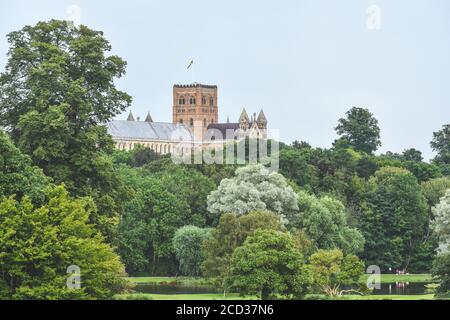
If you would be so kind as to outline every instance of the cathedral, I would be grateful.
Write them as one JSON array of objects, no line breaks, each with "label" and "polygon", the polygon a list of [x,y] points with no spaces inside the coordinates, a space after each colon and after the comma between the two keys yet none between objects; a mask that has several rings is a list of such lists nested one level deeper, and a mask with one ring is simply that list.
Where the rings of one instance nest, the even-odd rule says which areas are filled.
[{"label": "cathedral", "polygon": [[186,154],[198,148],[221,145],[232,140],[240,140],[248,137],[265,139],[267,135],[267,120],[262,109],[258,115],[254,114],[249,117],[244,107],[237,122],[231,122],[219,123],[218,98],[217,85],[207,85],[195,83],[186,85],[173,85],[172,123],[154,122],[149,112],[142,122],[139,117],[135,118],[131,112],[126,120],[113,120],[107,124],[108,133],[112,136],[117,148],[121,150],[131,150],[138,145],[148,147],[160,154]]}]

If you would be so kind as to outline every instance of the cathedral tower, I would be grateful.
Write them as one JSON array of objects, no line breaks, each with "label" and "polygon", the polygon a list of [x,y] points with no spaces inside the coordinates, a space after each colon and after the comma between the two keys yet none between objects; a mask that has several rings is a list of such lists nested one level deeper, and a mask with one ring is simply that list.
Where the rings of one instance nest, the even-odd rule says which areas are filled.
[{"label": "cathedral tower", "polygon": [[209,124],[218,123],[217,86],[215,85],[205,85],[197,83],[186,85],[173,85],[173,123],[182,123],[190,128],[194,131],[196,139],[201,140]]}]

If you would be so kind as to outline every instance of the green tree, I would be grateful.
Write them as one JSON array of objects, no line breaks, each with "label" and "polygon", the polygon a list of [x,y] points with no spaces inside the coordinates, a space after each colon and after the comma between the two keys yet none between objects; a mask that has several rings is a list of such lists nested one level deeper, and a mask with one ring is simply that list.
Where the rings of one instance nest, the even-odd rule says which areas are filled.
[{"label": "green tree", "polygon": [[426,235],[426,228],[428,217],[426,201],[421,192],[421,188],[413,174],[403,168],[383,167],[370,180],[365,202],[361,204],[361,208],[358,217],[358,225],[366,241],[364,256],[366,263],[378,265],[384,270],[390,268],[400,268],[406,270],[409,266],[416,248],[423,240]]},{"label": "green tree", "polygon": [[173,242],[174,251],[179,264],[179,268],[182,274],[188,276],[199,276],[201,263],[203,262],[203,256],[201,251],[202,243],[210,236],[210,229],[202,229],[195,226],[185,226],[178,229],[174,235]]},{"label": "green tree", "polygon": [[420,162],[423,160],[422,152],[414,148],[409,148],[411,149],[406,149],[402,154],[402,159],[407,161],[411,161]]},{"label": "green tree", "polygon": [[42,170],[32,165],[31,160],[28,156],[24,155],[15,147],[5,132],[0,131],[0,197],[7,196],[16,195],[19,199],[26,195],[34,202],[42,202],[44,199],[44,191],[51,181],[43,174]]},{"label": "green tree", "polygon": [[346,118],[339,119],[339,123],[335,130],[341,137],[340,139],[346,144],[353,147],[357,150],[369,153],[375,152],[381,144],[380,137],[380,130],[377,120],[369,110],[362,108],[354,107],[346,112]]},{"label": "green tree", "polygon": [[306,235],[318,249],[330,249],[339,248],[348,253],[357,253],[362,251],[364,247],[364,239],[361,233],[356,229],[348,226],[346,212],[344,205],[340,201],[327,196],[320,198],[302,191],[300,190],[298,200],[299,208],[300,212],[297,218],[293,223],[293,226],[304,231]]},{"label": "green tree", "polygon": [[101,32],[92,30],[85,26],[73,27],[66,21],[53,20],[48,22],[40,22],[34,26],[27,26],[8,35],[10,48],[5,72],[0,75],[0,124],[8,129],[12,138],[19,148],[31,157],[34,163],[44,170],[45,174],[53,178],[56,184],[64,182],[73,196],[93,196],[99,209],[98,213],[91,216],[91,220],[112,240],[120,206],[117,200],[124,196],[119,188],[112,164],[104,154],[112,151],[113,143],[104,124],[130,105],[132,97],[116,89],[114,81],[124,75],[126,63],[117,56],[107,54],[112,48]]},{"label": "green tree", "polygon": [[437,290],[438,297],[446,298],[450,298],[450,253],[445,253],[437,256],[433,262],[432,274],[439,280],[439,286]]},{"label": "green tree", "polygon": [[212,229],[211,233],[211,237],[204,242],[202,250],[205,258],[202,267],[203,274],[207,277],[215,279],[218,284],[226,291],[228,286],[225,281],[229,274],[231,259],[232,254],[237,247],[242,245],[247,237],[254,234],[256,230],[260,229],[267,230],[276,230],[280,231],[284,229],[278,216],[270,212],[264,211],[258,211],[243,215],[238,215],[230,213],[222,215],[219,223],[216,228]]},{"label": "green tree", "polygon": [[[19,203],[12,197],[0,199],[0,271],[0,281],[4,286],[2,295],[6,298],[19,299],[102,299],[111,298],[115,294],[121,292],[125,287],[123,266],[119,258],[108,244],[104,243],[104,239],[99,233],[89,222],[89,215],[96,210],[92,200],[85,198],[72,200],[63,186],[48,188],[45,194],[45,203],[41,206],[34,206],[26,195]],[[81,289],[69,289],[66,284],[68,276],[67,269],[71,265],[79,266],[81,274]]]},{"label": "green tree", "polygon": [[450,124],[445,124],[442,129],[438,131],[433,133],[433,138],[430,144],[433,150],[437,152],[437,154],[434,160],[435,162],[445,164],[450,164]]},{"label": "green tree", "polygon": [[298,211],[297,201],[297,197],[295,193],[281,174],[275,172],[271,172],[263,166],[259,164],[257,165],[251,165],[237,169],[235,178],[222,180],[217,190],[212,192],[208,197],[208,211],[212,214],[218,216],[224,213],[230,213],[243,214],[258,210],[268,210],[281,215],[288,220]]},{"label": "green tree", "polygon": [[145,172],[157,179],[164,185],[167,190],[188,204],[190,211],[190,223],[199,227],[208,227],[217,225],[219,219],[216,214],[211,214],[207,209],[207,198],[210,193],[217,188],[213,180],[194,169],[181,166],[171,163],[162,171],[151,173],[153,172],[145,167]]},{"label": "green tree", "polygon": [[353,291],[355,290],[342,290],[340,286],[348,286],[358,284],[360,278],[364,272],[364,263],[359,258],[354,255],[344,255],[341,250],[337,249],[332,250],[319,250],[310,257],[310,265],[315,285],[319,286],[324,293],[330,296],[339,296],[344,293]]},{"label": "green tree", "polygon": [[275,294],[281,295],[290,298],[301,298],[305,294],[307,289],[311,282],[311,276],[308,270],[305,266],[302,255],[298,250],[293,239],[290,234],[272,230],[257,230],[253,236],[249,236],[241,247],[236,248],[233,254],[229,282],[243,294],[257,294],[262,300],[266,300]]},{"label": "green tree", "polygon": [[[177,229],[186,224],[190,224],[189,207],[185,202],[166,190],[160,181],[132,168],[122,168],[122,175],[129,187],[133,189],[132,199],[124,203],[124,213],[119,226],[119,251],[129,273],[133,274],[146,271],[152,274],[160,273],[169,274],[172,273],[167,266],[161,267],[167,258],[174,268],[172,239]],[[175,273],[176,269],[171,271]]]},{"label": "green tree", "polygon": [[431,226],[437,239],[439,244],[438,253],[441,254],[450,254],[450,189],[448,189],[445,194],[440,200],[440,201],[432,210],[434,217],[431,223]]}]

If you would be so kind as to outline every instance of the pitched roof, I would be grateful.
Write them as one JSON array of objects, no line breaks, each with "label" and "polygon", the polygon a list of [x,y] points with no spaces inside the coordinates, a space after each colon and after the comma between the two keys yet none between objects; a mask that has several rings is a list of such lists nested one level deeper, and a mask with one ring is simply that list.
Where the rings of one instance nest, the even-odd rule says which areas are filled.
[{"label": "pitched roof", "polygon": [[[211,130],[211,134],[213,134],[216,132],[220,132],[221,136],[222,134],[222,139],[226,139],[225,138],[227,137],[227,130],[231,130],[234,132],[239,129],[239,123],[213,123],[208,125],[207,130]],[[218,139],[216,136],[216,139],[220,140],[222,140],[221,139]]]},{"label": "pitched roof", "polygon": [[114,138],[148,140],[182,140],[184,141],[193,140],[193,135],[190,129],[182,124],[165,123],[159,122],[133,121],[123,120],[113,120],[107,124],[107,132]]},{"label": "pitched roof", "polygon": [[247,113],[244,107],[242,111],[242,112],[239,118],[239,123],[244,122],[245,122],[249,123],[250,121]]},{"label": "pitched roof", "polygon": [[259,123],[267,123],[267,120],[264,113],[262,109],[261,110],[258,116],[257,121]]}]

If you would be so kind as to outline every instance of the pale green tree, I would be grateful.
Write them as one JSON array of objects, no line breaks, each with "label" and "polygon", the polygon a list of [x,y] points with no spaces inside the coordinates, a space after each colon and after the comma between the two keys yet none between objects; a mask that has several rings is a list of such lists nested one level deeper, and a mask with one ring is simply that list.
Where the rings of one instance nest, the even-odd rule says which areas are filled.
[{"label": "pale green tree", "polygon": [[224,213],[234,213],[240,215],[259,210],[268,210],[278,214],[289,221],[298,210],[297,199],[297,195],[289,185],[284,177],[280,174],[275,172],[271,172],[261,164],[251,165],[237,169],[235,177],[222,180],[217,190],[212,192],[208,197],[208,211],[212,214],[219,216]]}]

